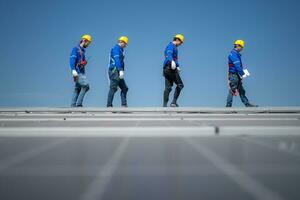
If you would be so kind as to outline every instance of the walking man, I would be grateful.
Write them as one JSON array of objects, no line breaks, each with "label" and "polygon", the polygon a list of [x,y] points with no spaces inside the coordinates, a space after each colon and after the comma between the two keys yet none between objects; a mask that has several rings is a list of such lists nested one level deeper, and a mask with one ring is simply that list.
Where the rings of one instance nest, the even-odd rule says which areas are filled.
[{"label": "walking man", "polygon": [[243,86],[242,80],[248,76],[250,75],[247,69],[244,69],[241,58],[241,54],[240,53],[243,49],[245,46],[245,42],[242,40],[236,40],[234,44],[234,49],[233,49],[228,57],[228,67],[229,65],[228,72],[228,80],[229,90],[228,94],[226,107],[232,107],[233,97],[233,96],[237,96],[239,95],[241,100],[246,107],[259,107],[256,105],[251,104],[246,96],[246,92]]},{"label": "walking man", "polygon": [[173,39],[173,41],[169,43],[164,52],[165,58],[163,65],[163,75],[165,78],[165,87],[163,99],[163,107],[167,107],[167,106],[169,99],[169,95],[172,89],[173,83],[174,85],[175,82],[176,86],[172,103],[169,105],[172,107],[178,107],[177,100],[180,94],[180,93],[184,86],[180,76],[180,70],[178,60],[178,51],[177,47],[178,47],[184,43],[184,36],[180,34],[177,34]]},{"label": "walking man", "polygon": [[85,74],[85,68],[87,64],[87,61],[85,57],[85,53],[86,49],[90,44],[92,41],[92,37],[89,35],[83,35],[80,42],[78,46],[74,47],[71,53],[70,60],[70,66],[73,78],[75,84],[74,86],[74,90],[71,105],[71,107],[82,107],[83,105],[83,100],[86,93],[89,89],[89,85]]},{"label": "walking man", "polygon": [[127,107],[127,96],[128,88],[124,79],[124,72],[125,68],[124,59],[124,49],[128,44],[128,38],[125,36],[121,36],[123,37],[120,37],[117,44],[111,49],[110,56],[110,62],[109,69],[108,73],[110,81],[110,89],[108,95],[107,103],[107,107],[113,107],[113,102],[114,96],[118,88],[118,86],[121,90],[121,101],[122,107]]}]

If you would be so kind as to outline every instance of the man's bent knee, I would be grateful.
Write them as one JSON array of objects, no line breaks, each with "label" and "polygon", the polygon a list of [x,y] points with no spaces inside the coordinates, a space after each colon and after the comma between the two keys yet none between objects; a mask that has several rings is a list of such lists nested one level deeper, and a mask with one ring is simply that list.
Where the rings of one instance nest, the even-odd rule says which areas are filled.
[{"label": "man's bent knee", "polygon": [[184,87],[184,85],[182,84],[178,84],[177,86],[181,91]]}]

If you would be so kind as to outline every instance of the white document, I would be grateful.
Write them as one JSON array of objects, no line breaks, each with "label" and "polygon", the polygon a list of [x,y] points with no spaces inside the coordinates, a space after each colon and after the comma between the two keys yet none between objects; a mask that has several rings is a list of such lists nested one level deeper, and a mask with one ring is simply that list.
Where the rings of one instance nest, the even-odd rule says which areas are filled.
[{"label": "white document", "polygon": [[246,77],[250,76],[250,74],[248,70],[249,69],[245,69],[243,70],[246,76]]},{"label": "white document", "polygon": [[119,74],[119,78],[122,79],[124,78],[124,71],[120,71]]},{"label": "white document", "polygon": [[171,67],[174,71],[176,68],[176,64],[174,60],[173,59],[171,63]]}]

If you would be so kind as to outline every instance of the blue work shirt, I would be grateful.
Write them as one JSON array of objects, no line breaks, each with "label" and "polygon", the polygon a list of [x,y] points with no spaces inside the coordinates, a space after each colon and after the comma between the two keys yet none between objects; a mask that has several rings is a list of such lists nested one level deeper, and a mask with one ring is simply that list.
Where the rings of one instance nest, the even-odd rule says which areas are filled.
[{"label": "blue work shirt", "polygon": [[235,73],[239,75],[239,76],[243,76],[244,75],[243,66],[241,58],[241,55],[237,50],[233,49],[228,57],[229,73]]},{"label": "blue work shirt", "polygon": [[124,50],[120,45],[116,44],[111,50],[110,55],[110,63],[109,68],[111,71],[114,67],[115,68],[119,71],[124,71],[125,66],[124,61],[125,56],[124,54]]},{"label": "blue work shirt", "polygon": [[164,68],[171,65],[172,59],[175,62],[177,67],[179,67],[178,58],[178,48],[172,43],[174,42],[170,42],[166,48],[164,52],[165,59],[163,65]]},{"label": "blue work shirt", "polygon": [[79,67],[79,66],[81,62],[86,60],[85,55],[85,48],[79,45],[75,47],[72,50],[70,57],[70,66],[71,70],[76,70],[77,73],[85,73],[85,68],[83,67]]}]

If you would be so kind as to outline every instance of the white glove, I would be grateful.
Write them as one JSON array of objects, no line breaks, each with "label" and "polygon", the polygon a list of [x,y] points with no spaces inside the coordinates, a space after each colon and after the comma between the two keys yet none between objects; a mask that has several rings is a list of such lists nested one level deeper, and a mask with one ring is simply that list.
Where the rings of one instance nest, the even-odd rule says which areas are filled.
[{"label": "white glove", "polygon": [[245,74],[247,77],[251,75],[250,74],[248,70],[246,69],[243,70]]},{"label": "white glove", "polygon": [[172,60],[171,65],[172,70],[175,70],[176,68],[176,64],[174,60]]},{"label": "white glove", "polygon": [[72,70],[72,73],[73,77],[77,77],[78,75],[77,71],[76,70]]},{"label": "white glove", "polygon": [[242,77],[242,79],[246,78],[247,76],[245,73]]},{"label": "white glove", "polygon": [[181,70],[179,67],[178,68],[177,66],[177,70],[180,74]]},{"label": "white glove", "polygon": [[122,79],[124,78],[124,71],[119,71],[119,78]]}]

